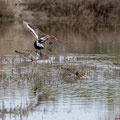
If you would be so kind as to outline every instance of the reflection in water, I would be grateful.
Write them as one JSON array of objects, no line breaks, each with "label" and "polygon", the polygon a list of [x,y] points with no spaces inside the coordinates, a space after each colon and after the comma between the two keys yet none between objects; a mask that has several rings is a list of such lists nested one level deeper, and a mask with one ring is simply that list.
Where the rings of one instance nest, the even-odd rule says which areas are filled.
[{"label": "reflection in water", "polygon": [[[0,34],[0,99],[0,118],[3,120],[34,120],[32,119],[41,120],[39,119],[48,120],[64,120],[68,119],[73,120],[114,120],[116,115],[118,115],[120,110],[120,79],[120,68],[112,64],[112,60],[114,60],[118,57],[114,56],[119,54],[119,35],[116,33],[107,34],[109,33],[89,33],[89,37],[87,33],[81,32],[80,29],[71,28],[65,25],[54,25],[46,27],[45,25],[40,28],[47,33],[54,34],[59,38],[59,42],[54,43],[55,48],[53,52],[43,51],[50,54],[49,59],[45,60],[41,60],[33,62],[28,61],[19,56],[14,54],[14,50],[35,50],[32,47],[34,40],[29,33],[25,31],[20,24],[16,23],[7,23],[0,26],[0,32],[3,34]],[[76,77],[72,75],[68,74],[62,68],[66,68],[77,68],[84,76],[76,79]]]},{"label": "reflection in water", "polygon": [[[110,32],[112,33],[107,32],[107,31],[103,33],[103,32],[96,33],[92,32],[87,32],[81,31],[79,27],[71,26],[71,27],[67,25],[61,24],[57,23],[59,24],[50,24],[43,26],[38,27],[43,31],[49,34],[55,34],[59,40],[59,42],[54,42],[54,49],[53,51],[57,50],[57,52],[64,53],[86,53],[90,54],[107,53],[119,53],[120,50],[119,47],[120,38],[119,33]],[[14,50],[34,50],[33,44],[35,39],[23,28],[22,24],[20,24],[16,22],[17,23],[5,23],[0,25],[0,48],[0,53],[3,54],[7,54],[14,53]],[[46,46],[46,48],[47,48],[49,49],[50,48]],[[46,43],[49,44],[49,43],[50,42]]]}]

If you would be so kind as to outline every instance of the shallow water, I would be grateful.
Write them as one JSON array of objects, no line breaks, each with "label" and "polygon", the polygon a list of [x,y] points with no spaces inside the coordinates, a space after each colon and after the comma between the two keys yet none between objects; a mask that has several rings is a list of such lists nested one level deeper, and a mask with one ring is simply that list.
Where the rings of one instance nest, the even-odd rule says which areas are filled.
[{"label": "shallow water", "polygon": [[[0,25],[0,92],[0,119],[3,120],[34,120],[32,119],[41,120],[69,120],[114,120],[116,115],[120,115],[120,67],[113,65],[113,62],[119,61],[119,54],[120,50],[119,46],[120,40],[120,36],[118,32],[110,32],[106,31],[104,32],[100,31],[96,33],[92,32],[86,32],[80,31],[79,26],[77,29],[69,27],[65,25],[54,25],[38,26],[47,33],[54,34],[60,41],[53,41],[53,48],[51,53],[48,49],[48,43],[46,43],[46,48],[43,52],[49,55],[49,59],[44,60],[40,60],[32,62],[20,56],[13,51],[17,50],[24,51],[29,51],[34,50],[33,46],[34,38],[25,30],[21,24],[17,23],[4,23]],[[79,79],[74,75],[68,75],[61,67],[65,66],[76,68],[85,75]],[[41,92],[36,92],[40,90]],[[42,93],[42,95],[38,94]]]}]

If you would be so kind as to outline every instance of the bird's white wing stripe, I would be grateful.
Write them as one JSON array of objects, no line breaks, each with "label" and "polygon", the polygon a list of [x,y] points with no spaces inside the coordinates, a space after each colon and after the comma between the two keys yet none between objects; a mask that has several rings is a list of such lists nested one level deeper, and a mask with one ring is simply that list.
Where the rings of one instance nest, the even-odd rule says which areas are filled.
[{"label": "bird's white wing stripe", "polygon": [[43,37],[41,38],[40,39],[44,41],[44,40],[48,39]]},{"label": "bird's white wing stripe", "polygon": [[32,32],[35,36],[36,39],[38,39],[38,36],[34,30],[35,29],[32,29],[28,24],[27,26]]},{"label": "bird's white wing stripe", "polygon": [[44,48],[43,44],[40,44],[37,40],[36,42],[37,46],[42,47]]},{"label": "bird's white wing stripe", "polygon": [[48,40],[49,35],[48,37],[48,35],[45,36],[40,38],[41,43],[43,43]]}]

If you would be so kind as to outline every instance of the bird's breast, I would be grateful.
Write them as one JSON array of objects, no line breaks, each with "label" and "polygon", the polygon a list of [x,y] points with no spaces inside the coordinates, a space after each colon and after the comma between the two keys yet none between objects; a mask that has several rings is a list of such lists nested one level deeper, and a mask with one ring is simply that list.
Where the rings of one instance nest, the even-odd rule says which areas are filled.
[{"label": "bird's breast", "polygon": [[43,44],[42,44],[37,41],[35,41],[34,44],[35,49],[43,49],[44,48]]}]

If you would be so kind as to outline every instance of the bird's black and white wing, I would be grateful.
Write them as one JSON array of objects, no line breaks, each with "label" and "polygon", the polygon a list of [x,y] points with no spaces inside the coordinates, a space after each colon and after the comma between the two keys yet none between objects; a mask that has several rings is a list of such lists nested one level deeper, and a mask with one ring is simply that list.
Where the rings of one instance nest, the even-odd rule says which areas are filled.
[{"label": "bird's black and white wing", "polygon": [[36,28],[32,26],[28,23],[24,21],[23,20],[23,24],[26,29],[31,33],[32,33],[33,36],[38,40],[43,36],[45,35],[43,32]]}]

